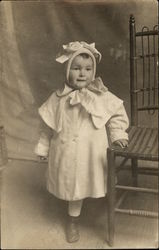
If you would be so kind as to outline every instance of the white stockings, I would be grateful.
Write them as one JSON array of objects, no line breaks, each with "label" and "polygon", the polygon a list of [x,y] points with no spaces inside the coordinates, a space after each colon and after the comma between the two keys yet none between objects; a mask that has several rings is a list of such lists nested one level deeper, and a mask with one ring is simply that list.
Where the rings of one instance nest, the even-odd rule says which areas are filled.
[{"label": "white stockings", "polygon": [[76,217],[80,215],[83,202],[83,200],[79,200],[75,201],[69,201],[68,206],[68,213],[71,217],[72,216]]}]

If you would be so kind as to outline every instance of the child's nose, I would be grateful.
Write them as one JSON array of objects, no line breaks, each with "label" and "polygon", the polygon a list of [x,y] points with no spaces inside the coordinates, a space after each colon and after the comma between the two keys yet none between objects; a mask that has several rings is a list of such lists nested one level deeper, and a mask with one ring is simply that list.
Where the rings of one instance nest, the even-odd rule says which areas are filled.
[{"label": "child's nose", "polygon": [[84,76],[85,74],[85,72],[82,68],[80,71],[80,76]]}]

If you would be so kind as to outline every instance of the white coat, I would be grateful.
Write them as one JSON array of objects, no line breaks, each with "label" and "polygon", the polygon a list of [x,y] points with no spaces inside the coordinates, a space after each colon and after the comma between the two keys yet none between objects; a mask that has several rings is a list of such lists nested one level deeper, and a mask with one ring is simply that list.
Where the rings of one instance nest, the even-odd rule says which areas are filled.
[{"label": "white coat", "polygon": [[119,139],[129,139],[126,130],[128,127],[128,118],[125,109],[123,105],[123,101],[111,93],[103,84],[101,78],[96,78],[94,82],[87,88],[83,88],[82,90],[74,90],[66,85],[62,92],[58,91],[54,92],[44,104],[39,108],[39,112],[44,122],[54,131],[51,138],[49,141],[47,136],[43,133],[35,149],[36,154],[44,156],[48,155],[47,186],[48,191],[61,199],[70,201],[75,200],[79,200],[88,197],[92,197],[96,198],[105,196],[107,189],[107,158],[106,154],[109,140],[113,142]]}]

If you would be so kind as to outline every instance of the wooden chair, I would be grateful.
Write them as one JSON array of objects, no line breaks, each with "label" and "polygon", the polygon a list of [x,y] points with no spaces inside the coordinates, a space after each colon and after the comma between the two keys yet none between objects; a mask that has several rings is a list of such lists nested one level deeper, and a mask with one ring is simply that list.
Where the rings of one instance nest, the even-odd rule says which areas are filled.
[{"label": "wooden chair", "polygon": [[[158,153],[158,128],[153,126],[141,125],[143,118],[141,120],[141,115],[145,112],[150,115],[152,120],[154,115],[158,115],[158,78],[157,80],[158,72],[158,35],[159,33],[157,24],[152,30],[144,26],[140,32],[136,32],[135,23],[135,18],[131,14],[129,23],[130,39],[130,91],[131,113],[131,123],[128,130],[129,138],[129,145],[126,149],[109,147],[107,151],[108,157],[108,191],[107,195],[108,201],[108,244],[113,247],[115,227],[115,213],[123,213],[131,215],[140,216],[157,217],[158,213],[151,211],[132,209],[122,209],[121,206],[124,199],[126,202],[126,195],[129,191],[133,192],[143,192],[149,194],[157,194],[159,190],[151,188],[140,187],[138,181],[138,174],[159,175],[158,163],[156,167],[148,166],[143,167],[139,166],[138,162],[148,161],[149,163],[152,161],[158,161],[159,158]],[[132,185],[125,185],[116,183],[116,177],[119,170],[123,169],[128,159],[131,163],[132,175]],[[121,193],[122,190],[122,194],[117,202],[117,194]],[[117,164],[120,158],[121,163]]]}]

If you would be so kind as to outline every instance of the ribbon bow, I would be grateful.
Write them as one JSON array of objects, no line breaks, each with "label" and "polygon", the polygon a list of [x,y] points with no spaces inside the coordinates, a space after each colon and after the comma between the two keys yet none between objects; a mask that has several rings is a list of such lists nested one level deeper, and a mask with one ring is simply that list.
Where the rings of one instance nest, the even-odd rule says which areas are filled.
[{"label": "ribbon bow", "polygon": [[70,59],[74,52],[79,51],[77,50],[81,50],[81,54],[82,53],[82,49],[87,49],[93,54],[95,58],[97,58],[100,63],[101,58],[101,54],[95,47],[95,43],[93,43],[89,44],[83,41],[80,42],[76,41],[75,42],[71,42],[66,45],[63,45],[63,53],[57,56],[56,61],[60,63],[63,63]]},{"label": "ribbon bow", "polygon": [[94,126],[98,129],[105,125],[108,120],[116,113],[123,101],[108,91],[107,87],[105,87],[101,79],[102,78],[98,78],[91,83],[88,88],[84,88],[80,90],[74,90],[66,85],[62,92],[58,91],[54,92],[49,98],[39,109],[39,113],[46,124],[58,133],[62,130],[63,126],[63,116],[66,100],[69,100],[70,106],[78,105],[80,104],[91,116]]}]

